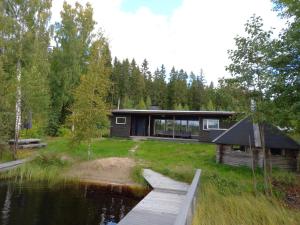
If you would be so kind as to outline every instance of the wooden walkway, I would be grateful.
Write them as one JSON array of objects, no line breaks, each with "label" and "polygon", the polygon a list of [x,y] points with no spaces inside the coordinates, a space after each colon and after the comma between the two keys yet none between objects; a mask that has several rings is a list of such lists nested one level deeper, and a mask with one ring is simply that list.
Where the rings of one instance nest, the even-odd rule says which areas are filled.
[{"label": "wooden walkway", "polygon": [[0,166],[0,172],[3,172],[14,168],[21,165],[22,164],[32,160],[32,158],[24,158],[26,159],[17,160],[4,163],[1,163]]},{"label": "wooden walkway", "polygon": [[175,222],[177,217],[180,212],[186,197],[188,191],[190,186],[186,183],[178,182],[172,179],[155,172],[149,169],[145,169],[143,173],[144,177],[148,183],[152,186],[153,190],[135,207],[117,224],[122,225],[173,225]]}]

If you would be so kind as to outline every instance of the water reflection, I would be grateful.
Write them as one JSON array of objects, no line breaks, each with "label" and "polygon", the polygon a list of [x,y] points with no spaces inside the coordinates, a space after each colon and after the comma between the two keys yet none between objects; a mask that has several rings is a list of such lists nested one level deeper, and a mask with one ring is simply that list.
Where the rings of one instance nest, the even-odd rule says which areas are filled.
[{"label": "water reflection", "polygon": [[69,185],[50,187],[45,185],[30,183],[20,185],[9,182],[0,182],[0,201],[1,217],[0,224],[3,225],[115,225],[138,203],[140,199],[114,194],[103,189],[96,188],[95,186],[75,186]]}]

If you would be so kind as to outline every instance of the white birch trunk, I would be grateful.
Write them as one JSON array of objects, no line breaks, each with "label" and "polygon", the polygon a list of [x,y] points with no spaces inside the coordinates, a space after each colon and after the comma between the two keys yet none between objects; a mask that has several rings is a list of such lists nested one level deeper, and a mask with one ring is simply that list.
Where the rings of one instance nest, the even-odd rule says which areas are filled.
[{"label": "white birch trunk", "polygon": [[21,128],[21,66],[20,59],[18,59],[17,66],[17,82],[16,99],[16,104],[15,108],[16,112],[15,125],[15,141],[14,156],[14,158],[16,153],[18,142],[19,136]]}]

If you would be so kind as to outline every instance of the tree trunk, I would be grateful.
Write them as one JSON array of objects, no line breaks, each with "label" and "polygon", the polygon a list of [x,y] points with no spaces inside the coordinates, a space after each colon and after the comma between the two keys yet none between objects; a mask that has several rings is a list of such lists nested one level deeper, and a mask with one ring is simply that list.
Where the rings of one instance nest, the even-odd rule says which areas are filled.
[{"label": "tree trunk", "polygon": [[269,184],[268,171],[267,166],[268,168],[268,162],[267,158],[268,156],[266,151],[265,142],[265,138],[264,127],[263,125],[259,125],[260,130],[261,144],[262,149],[263,153],[263,164],[264,180],[264,184],[265,192],[269,194]]},{"label": "tree trunk", "polygon": [[20,59],[18,59],[17,66],[17,81],[16,100],[16,104],[15,108],[16,112],[15,125],[15,141],[13,151],[13,158],[16,159],[16,156],[18,145],[19,136],[21,128],[21,66]]},{"label": "tree trunk", "polygon": [[255,168],[256,166],[254,156],[254,150],[252,148],[251,142],[251,138],[249,134],[249,145],[250,151],[252,155],[252,170],[253,180],[253,184],[255,195],[257,192],[257,185],[255,173]]},{"label": "tree trunk", "polygon": [[88,144],[88,160],[90,160],[91,152],[91,141],[89,141]]}]

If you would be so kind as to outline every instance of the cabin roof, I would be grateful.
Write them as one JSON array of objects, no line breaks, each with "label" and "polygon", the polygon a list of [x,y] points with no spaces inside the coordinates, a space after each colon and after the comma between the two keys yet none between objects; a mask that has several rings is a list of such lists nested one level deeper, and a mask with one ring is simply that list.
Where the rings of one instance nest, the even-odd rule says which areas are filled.
[{"label": "cabin roof", "polygon": [[[256,127],[253,123],[251,118],[248,117],[240,121],[235,124],[230,128],[215,139],[213,141],[214,143],[219,144],[236,145],[240,145],[249,146],[249,142],[252,146],[261,147],[257,145],[257,135],[255,135],[255,131]],[[264,124],[265,136],[265,146],[268,148],[294,149],[299,149],[299,144],[291,138],[285,134],[276,127],[270,124]]]},{"label": "cabin roof", "polygon": [[159,114],[166,115],[206,115],[219,116],[217,115],[231,116],[235,114],[235,112],[231,111],[196,111],[176,110],[148,110],[128,109],[118,109],[120,110],[115,109],[117,110],[112,110],[112,114],[135,114],[154,115],[161,115]]}]

